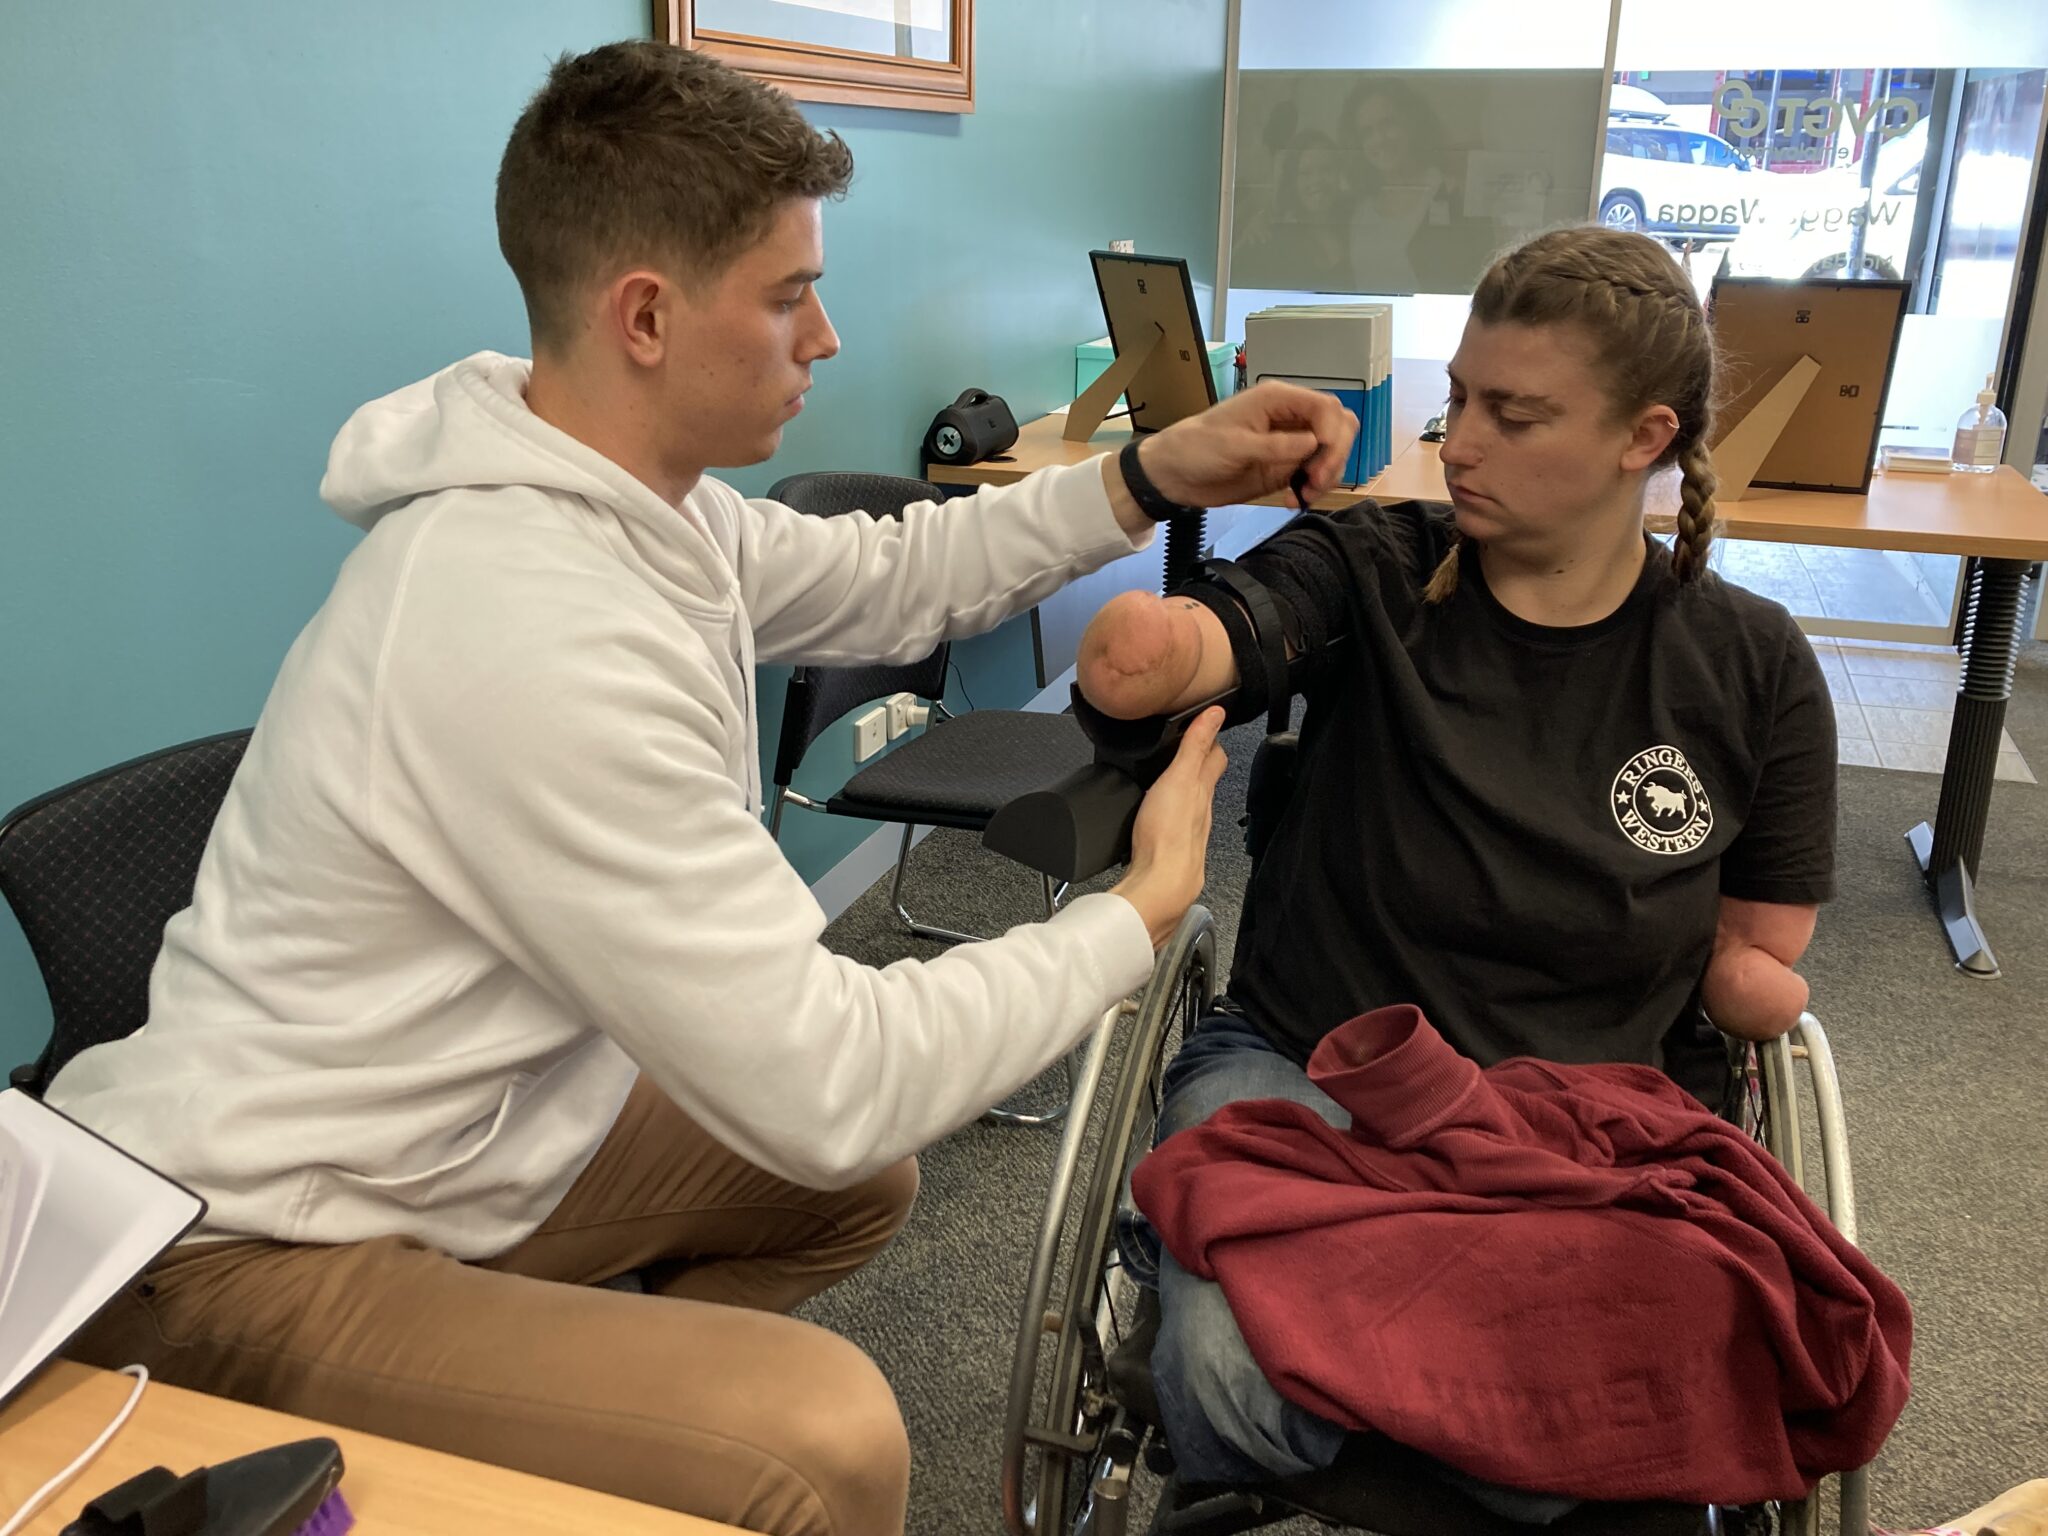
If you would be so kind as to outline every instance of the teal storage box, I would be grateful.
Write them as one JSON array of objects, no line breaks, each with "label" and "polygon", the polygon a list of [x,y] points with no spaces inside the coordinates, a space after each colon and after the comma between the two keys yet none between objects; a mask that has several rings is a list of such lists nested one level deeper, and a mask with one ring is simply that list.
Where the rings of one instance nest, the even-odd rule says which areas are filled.
[{"label": "teal storage box", "polygon": [[[1075,349],[1075,373],[1074,394],[1076,398],[1108,369],[1115,356],[1109,337],[1077,345]],[[1226,397],[1233,392],[1237,344],[1232,342],[1213,342],[1208,344],[1209,363],[1218,400]],[[1121,395],[1111,409],[1120,410],[1126,407]]]}]

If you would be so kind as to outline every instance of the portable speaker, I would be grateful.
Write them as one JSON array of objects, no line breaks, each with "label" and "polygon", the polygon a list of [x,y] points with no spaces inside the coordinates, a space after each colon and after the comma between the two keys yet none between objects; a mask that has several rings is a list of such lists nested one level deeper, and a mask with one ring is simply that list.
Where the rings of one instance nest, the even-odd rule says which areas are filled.
[{"label": "portable speaker", "polygon": [[962,392],[953,403],[938,412],[925,434],[923,449],[925,460],[952,465],[971,464],[1002,453],[1016,443],[1020,432],[1011,410],[1002,398],[972,387]]}]

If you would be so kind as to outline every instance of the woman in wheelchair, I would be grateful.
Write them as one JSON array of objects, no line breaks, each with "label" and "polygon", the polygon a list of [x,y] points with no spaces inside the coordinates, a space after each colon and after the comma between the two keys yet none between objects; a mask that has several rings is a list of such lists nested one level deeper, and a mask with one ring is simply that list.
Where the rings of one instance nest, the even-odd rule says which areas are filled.
[{"label": "woman in wheelchair", "polygon": [[[1417,1003],[1451,1045],[1484,1065],[1512,1056],[1654,1064],[1716,1110],[1734,1099],[1726,1040],[1776,1038],[1799,1020],[1808,989],[1793,969],[1832,890],[1836,760],[1833,708],[1815,656],[1786,611],[1707,570],[1715,483],[1707,448],[1715,361],[1707,320],[1684,272],[1649,238],[1590,227],[1548,232],[1500,258],[1483,277],[1450,372],[1448,432],[1441,449],[1452,509],[1393,504],[1300,519],[1241,561],[1251,579],[1119,597],[1093,621],[1081,647],[1080,690],[1102,712],[1128,720],[1175,712],[1261,680],[1260,614],[1283,628],[1287,689],[1305,696],[1297,781],[1254,867],[1227,989],[1167,1068],[1159,1140],[1245,1098],[1291,1098],[1343,1126],[1349,1118],[1303,1074],[1309,1053],[1338,1024],[1386,1003]],[[1141,1229],[1124,1256],[1142,1280],[1156,1277],[1163,1316],[1153,1365],[1167,1437],[1184,1478],[1225,1483],[1268,1479],[1330,1465],[1345,1432],[1280,1398],[1254,1364],[1216,1284],[1191,1277]],[[1442,1470],[1509,1519],[1555,1519],[1572,1501],[1486,1486]],[[1646,503],[1662,470],[1676,466],[1677,538],[1668,549],[1646,531]],[[1233,719],[1272,703],[1241,699]]]}]

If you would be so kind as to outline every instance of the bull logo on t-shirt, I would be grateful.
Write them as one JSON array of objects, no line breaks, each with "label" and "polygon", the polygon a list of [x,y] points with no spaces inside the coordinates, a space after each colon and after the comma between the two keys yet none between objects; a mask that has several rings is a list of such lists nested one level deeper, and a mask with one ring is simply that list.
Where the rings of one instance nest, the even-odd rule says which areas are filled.
[{"label": "bull logo on t-shirt", "polygon": [[1659,818],[1676,815],[1681,816],[1688,814],[1690,804],[1687,792],[1683,789],[1675,790],[1665,788],[1661,784],[1645,779],[1641,787],[1641,792],[1648,802],[1653,815]]},{"label": "bull logo on t-shirt", "polygon": [[1618,827],[1634,844],[1648,852],[1676,856],[1697,849],[1713,830],[1713,810],[1701,781],[1679,749],[1666,745],[1647,749],[1630,758],[1614,779],[1610,803]]}]

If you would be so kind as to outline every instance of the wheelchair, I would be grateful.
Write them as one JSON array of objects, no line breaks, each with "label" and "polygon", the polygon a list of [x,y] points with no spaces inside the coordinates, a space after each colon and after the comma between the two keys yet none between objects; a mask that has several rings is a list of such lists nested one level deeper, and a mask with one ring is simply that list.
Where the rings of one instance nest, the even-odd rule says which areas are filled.
[{"label": "wheelchair", "polygon": [[[1355,1434],[1335,1467],[1254,1487],[1198,1487],[1179,1478],[1160,1429],[1149,1364],[1158,1300],[1123,1273],[1115,1241],[1119,1215],[1130,1213],[1130,1172],[1152,1144],[1164,1069],[1182,1037],[1212,1005],[1217,964],[1213,919],[1197,905],[1163,949],[1139,1002],[1112,1009],[1093,1035],[1082,1060],[1027,1278],[1004,1423],[1000,1494],[1010,1536],[1123,1536],[1137,1527],[1142,1479],[1157,1480],[1152,1536],[1230,1536],[1298,1516],[1393,1536],[1680,1536],[1765,1532],[1820,1536],[1821,1490],[1793,1505],[1728,1509],[1669,1504],[1583,1504],[1550,1526],[1534,1527],[1503,1520],[1423,1468],[1420,1457],[1383,1438]],[[1742,1123],[1803,1184],[1809,1152],[1819,1164],[1828,1216],[1850,1242],[1856,1239],[1854,1199],[1840,1091],[1826,1032],[1809,1013],[1788,1036],[1759,1047],[1735,1044]],[[1254,861],[1291,785],[1294,736],[1274,733],[1263,742],[1253,763],[1245,822]],[[1839,1536],[1862,1536],[1868,1529],[1868,1468],[1840,1475],[1837,1502]],[[1819,1145],[1807,1146],[1796,1083],[1804,1065]]]}]

